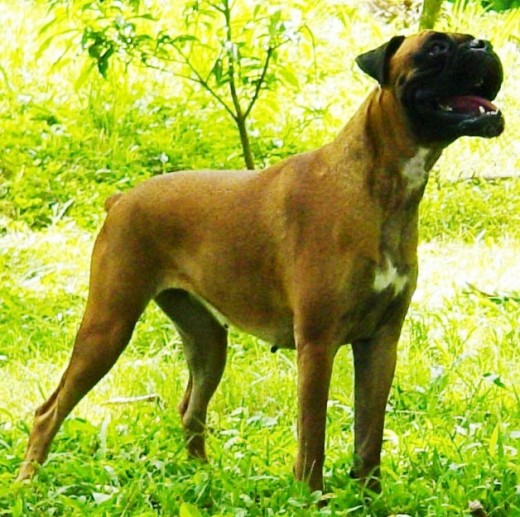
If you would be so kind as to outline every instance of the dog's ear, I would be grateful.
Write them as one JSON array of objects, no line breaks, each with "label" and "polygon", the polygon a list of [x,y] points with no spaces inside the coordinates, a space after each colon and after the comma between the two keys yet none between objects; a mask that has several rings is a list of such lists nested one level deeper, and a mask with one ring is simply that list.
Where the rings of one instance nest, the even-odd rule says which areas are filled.
[{"label": "dog's ear", "polygon": [[361,69],[363,71],[375,79],[383,86],[387,85],[388,77],[388,66],[391,58],[401,45],[405,38],[404,36],[395,36],[386,43],[375,49],[358,56],[355,61]]}]

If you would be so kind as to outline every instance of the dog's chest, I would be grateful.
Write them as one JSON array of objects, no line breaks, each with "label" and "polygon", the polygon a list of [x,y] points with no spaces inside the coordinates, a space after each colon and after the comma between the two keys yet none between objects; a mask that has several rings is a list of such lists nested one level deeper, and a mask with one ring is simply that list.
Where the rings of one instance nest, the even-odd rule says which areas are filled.
[{"label": "dog's chest", "polygon": [[400,271],[398,266],[394,261],[390,253],[384,253],[383,258],[383,262],[375,267],[375,272],[372,286],[374,293],[380,293],[389,289],[393,291],[394,295],[400,294],[403,290],[408,282],[408,273],[402,270]]},{"label": "dog's chest", "polygon": [[393,297],[400,295],[406,288],[410,280],[410,271],[416,264],[416,251],[417,233],[415,216],[401,213],[386,222],[383,226],[381,240],[379,246],[379,258],[373,267],[373,278],[371,284],[371,291],[376,294],[391,291]]},{"label": "dog's chest", "polygon": [[405,288],[409,281],[409,265],[416,262],[416,239],[417,235],[416,216],[417,206],[428,178],[429,168],[427,164],[432,154],[430,150],[425,148],[420,148],[416,155],[404,162],[401,170],[404,192],[402,205],[396,211],[386,217],[386,219],[382,224],[380,241],[379,245],[380,253],[379,260],[374,269],[374,277],[371,289],[377,294],[392,289],[394,296],[399,295]]},{"label": "dog's chest", "polygon": [[420,148],[417,153],[403,164],[401,171],[401,175],[405,182],[405,195],[412,195],[417,191],[425,186],[428,178],[429,168],[427,164],[432,154],[431,150],[426,148]]},{"label": "dog's chest", "polygon": [[354,297],[350,288],[346,290],[344,297],[344,310],[341,322],[341,339],[345,344],[361,339],[371,338],[380,326],[386,322],[388,317],[392,318],[390,309],[398,299],[407,300],[415,287],[417,269],[415,262],[406,262],[401,253],[394,254],[391,250],[387,249],[381,253],[380,260],[376,263],[369,263],[364,271],[364,279],[357,283],[358,288]]},{"label": "dog's chest", "polygon": [[[344,342],[370,338],[387,319],[392,317],[392,307],[401,306],[401,302],[396,305],[396,300],[408,301],[416,285],[417,267],[416,245],[417,241],[417,223],[416,210],[404,206],[402,209],[392,213],[381,225],[380,237],[377,258],[359,260],[359,266],[355,268],[346,288],[343,299],[345,305],[342,320],[341,337]],[[352,285],[355,289],[355,296],[352,295]]]}]

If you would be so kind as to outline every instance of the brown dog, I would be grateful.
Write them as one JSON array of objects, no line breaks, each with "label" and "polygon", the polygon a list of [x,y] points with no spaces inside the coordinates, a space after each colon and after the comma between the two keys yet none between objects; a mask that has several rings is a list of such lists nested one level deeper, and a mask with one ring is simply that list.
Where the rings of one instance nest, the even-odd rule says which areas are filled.
[{"label": "brown dog", "polygon": [[380,83],[336,139],[316,151],[300,154],[262,171],[182,172],[155,177],[107,203],[109,212],[93,251],[88,303],[69,364],[55,393],[38,409],[19,479],[29,478],[45,459],[58,428],[75,405],[111,368],[131,338],[134,325],[152,298],[173,321],[182,338],[191,376],[180,407],[190,456],[206,458],[204,432],[208,403],[219,383],[226,363],[226,328],[224,320],[279,347],[296,348],[298,371],[298,453],[294,474],[313,490],[322,489],[326,411],[329,386],[335,353],[342,344],[352,343],[355,369],[355,458],[352,476],[361,479],[377,491],[385,408],[396,361],[396,346],[416,282],[418,208],[430,170],[444,147],[462,135],[494,137],[503,131],[503,116],[491,102],[502,84],[502,67],[490,44],[467,35],[425,32],[409,37],[395,37],[386,44],[357,58],[360,67]]}]

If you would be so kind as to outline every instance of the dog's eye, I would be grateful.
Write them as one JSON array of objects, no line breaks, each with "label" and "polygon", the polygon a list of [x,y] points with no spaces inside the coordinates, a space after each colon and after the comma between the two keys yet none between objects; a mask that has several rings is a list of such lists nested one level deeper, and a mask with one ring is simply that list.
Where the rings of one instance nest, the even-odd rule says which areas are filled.
[{"label": "dog's eye", "polygon": [[437,41],[432,44],[428,49],[428,55],[432,57],[436,57],[445,54],[449,51],[450,47],[448,43],[447,42]]}]

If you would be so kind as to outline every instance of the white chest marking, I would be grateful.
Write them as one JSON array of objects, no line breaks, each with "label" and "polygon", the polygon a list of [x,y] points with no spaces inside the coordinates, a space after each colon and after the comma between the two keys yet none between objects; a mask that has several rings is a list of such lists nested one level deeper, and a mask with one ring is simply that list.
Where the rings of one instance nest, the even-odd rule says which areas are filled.
[{"label": "white chest marking", "polygon": [[392,263],[387,255],[384,266],[379,267],[376,269],[373,288],[376,292],[381,292],[390,287],[393,287],[395,295],[399,294],[404,288],[409,278],[405,275],[400,275],[397,270],[397,269]]},{"label": "white chest marking", "polygon": [[420,148],[415,156],[405,162],[402,171],[402,175],[407,181],[406,188],[408,192],[412,192],[424,186],[428,177],[428,172],[425,168],[426,160],[430,150],[426,148]]}]

